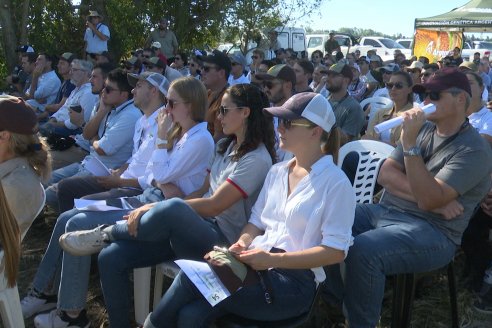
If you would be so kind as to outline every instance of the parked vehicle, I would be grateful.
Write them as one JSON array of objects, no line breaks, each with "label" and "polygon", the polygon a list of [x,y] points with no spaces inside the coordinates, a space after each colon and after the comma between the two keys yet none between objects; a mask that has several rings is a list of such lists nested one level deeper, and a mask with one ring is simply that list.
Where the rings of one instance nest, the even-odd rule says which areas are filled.
[{"label": "parked vehicle", "polygon": [[403,46],[403,47],[407,49],[411,49],[412,43],[413,43],[413,39],[397,39],[396,42]]},{"label": "parked vehicle", "polygon": [[381,57],[383,61],[393,60],[395,58],[393,56],[394,50],[399,49],[408,59],[411,55],[411,50],[405,48],[400,44],[391,39],[386,38],[382,37],[377,37],[362,37],[359,42],[359,45],[354,46],[351,50],[351,52],[356,50],[356,49],[360,51],[361,55],[367,55],[367,50],[375,49],[377,54]]},{"label": "parked vehicle", "polygon": [[492,51],[492,42],[482,41],[473,41],[473,47],[471,46],[469,42],[465,42],[462,50],[461,55],[464,60],[473,60],[473,57],[475,52],[479,52],[480,53],[480,57],[490,57],[490,55]]},{"label": "parked vehicle", "polygon": [[[306,36],[306,41],[307,55],[309,59],[315,50],[319,50],[325,53],[325,49],[324,46],[326,42],[329,38],[329,34],[311,34]],[[334,37],[340,45],[342,53],[343,53],[345,57],[348,52],[353,52],[351,47],[356,44],[356,39],[352,36],[348,34],[340,33],[336,33]]]}]

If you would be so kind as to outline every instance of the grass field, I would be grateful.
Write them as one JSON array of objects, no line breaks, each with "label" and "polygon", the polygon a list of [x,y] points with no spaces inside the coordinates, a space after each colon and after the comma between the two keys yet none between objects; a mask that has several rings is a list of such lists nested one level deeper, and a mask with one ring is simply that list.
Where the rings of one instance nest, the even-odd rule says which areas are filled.
[{"label": "grass field", "polygon": [[[443,328],[450,327],[450,312],[447,282],[447,277],[444,270],[435,272],[421,279],[418,285],[413,309],[412,322],[411,326],[417,328]],[[27,291],[47,246],[55,220],[54,216],[48,213],[42,218],[38,218],[31,228],[23,242],[23,253],[18,284],[21,299]],[[471,306],[474,296],[464,288],[468,278],[463,276],[463,255],[459,254],[455,263],[458,288],[458,295],[460,327],[465,328],[492,328],[492,315],[488,316],[477,313]],[[90,288],[87,299],[89,317],[92,322],[92,327],[102,328],[109,326],[106,317],[104,302],[99,285],[97,270],[93,269],[90,284]],[[330,328],[331,315],[324,301],[320,301],[315,318],[315,324],[306,325],[305,327],[317,327]],[[392,293],[390,283],[388,283],[381,321],[379,327],[390,327],[391,319],[391,297]],[[33,318],[27,318],[26,323],[27,328],[34,327]]]}]

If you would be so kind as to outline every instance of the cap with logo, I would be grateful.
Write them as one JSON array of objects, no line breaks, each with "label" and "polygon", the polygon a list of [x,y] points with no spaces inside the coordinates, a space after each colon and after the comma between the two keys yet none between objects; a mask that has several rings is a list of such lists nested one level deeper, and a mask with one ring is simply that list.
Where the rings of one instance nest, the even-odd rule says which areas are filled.
[{"label": "cap with logo", "polygon": [[156,41],[152,43],[151,47],[154,48],[160,49],[161,47],[161,43],[157,41]]},{"label": "cap with logo", "polygon": [[340,62],[335,64],[334,64],[329,68],[329,72],[335,72],[333,73],[339,74],[351,80],[353,79],[353,73],[349,65],[348,65],[344,63]]},{"label": "cap with logo", "polygon": [[272,67],[266,72],[268,73],[258,73],[254,76],[259,80],[268,80],[279,79],[288,82],[292,82],[292,85],[295,85],[296,81],[296,76],[294,70],[289,66],[285,64],[280,64]]},{"label": "cap with logo", "polygon": [[458,88],[466,92],[471,96],[471,88],[468,79],[464,73],[455,68],[445,68],[435,72],[433,76],[429,78],[426,83],[421,84],[417,84],[413,86],[413,91],[419,93],[423,93],[427,91],[444,91],[453,87]]},{"label": "cap with logo", "polygon": [[76,55],[72,53],[68,52],[63,53],[60,57],[59,60],[64,60],[70,63],[75,59],[76,59]]},{"label": "cap with logo", "polygon": [[170,84],[168,80],[161,74],[153,72],[146,71],[139,75],[137,74],[128,73],[127,76],[129,84],[134,88],[139,80],[145,81],[155,87],[165,96],[167,96]]}]

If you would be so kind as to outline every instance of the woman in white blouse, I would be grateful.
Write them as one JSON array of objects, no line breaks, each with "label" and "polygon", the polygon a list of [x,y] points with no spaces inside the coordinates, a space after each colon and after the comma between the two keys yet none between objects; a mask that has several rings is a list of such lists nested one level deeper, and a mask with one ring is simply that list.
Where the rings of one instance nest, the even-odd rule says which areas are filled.
[{"label": "woman in white blouse", "polygon": [[[292,160],[276,164],[269,172],[248,223],[243,230],[239,238],[229,249],[242,262],[257,270],[267,270],[263,282],[243,287],[213,307],[204,299],[183,272],[177,277],[153,313],[148,316],[144,328],[165,327],[207,327],[216,318],[228,313],[248,318],[267,321],[286,319],[308,312],[318,284],[326,278],[322,266],[342,262],[352,242],[351,228],[353,223],[355,207],[355,196],[350,183],[343,172],[334,164],[339,146],[339,132],[335,126],[335,117],[329,104],[325,98],[315,93],[301,93],[292,97],[281,107],[265,108],[268,112],[279,118],[280,147],[296,155]],[[270,301],[264,297],[267,291],[271,296]]]}]

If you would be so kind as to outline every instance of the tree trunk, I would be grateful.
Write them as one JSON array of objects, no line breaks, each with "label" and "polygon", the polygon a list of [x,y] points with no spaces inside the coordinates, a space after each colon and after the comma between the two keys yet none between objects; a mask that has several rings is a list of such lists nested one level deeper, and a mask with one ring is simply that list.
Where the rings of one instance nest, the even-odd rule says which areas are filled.
[{"label": "tree trunk", "polygon": [[14,26],[12,20],[11,12],[12,14],[13,10],[11,7],[11,1],[7,0],[0,0],[0,16],[1,36],[2,47],[4,52],[5,57],[8,70],[10,73],[17,62],[16,52],[15,51],[18,44]]},{"label": "tree trunk", "polygon": [[29,9],[30,1],[28,0],[24,0],[22,6],[21,18],[20,33],[20,44],[28,44],[27,28],[27,24],[29,15]]}]

